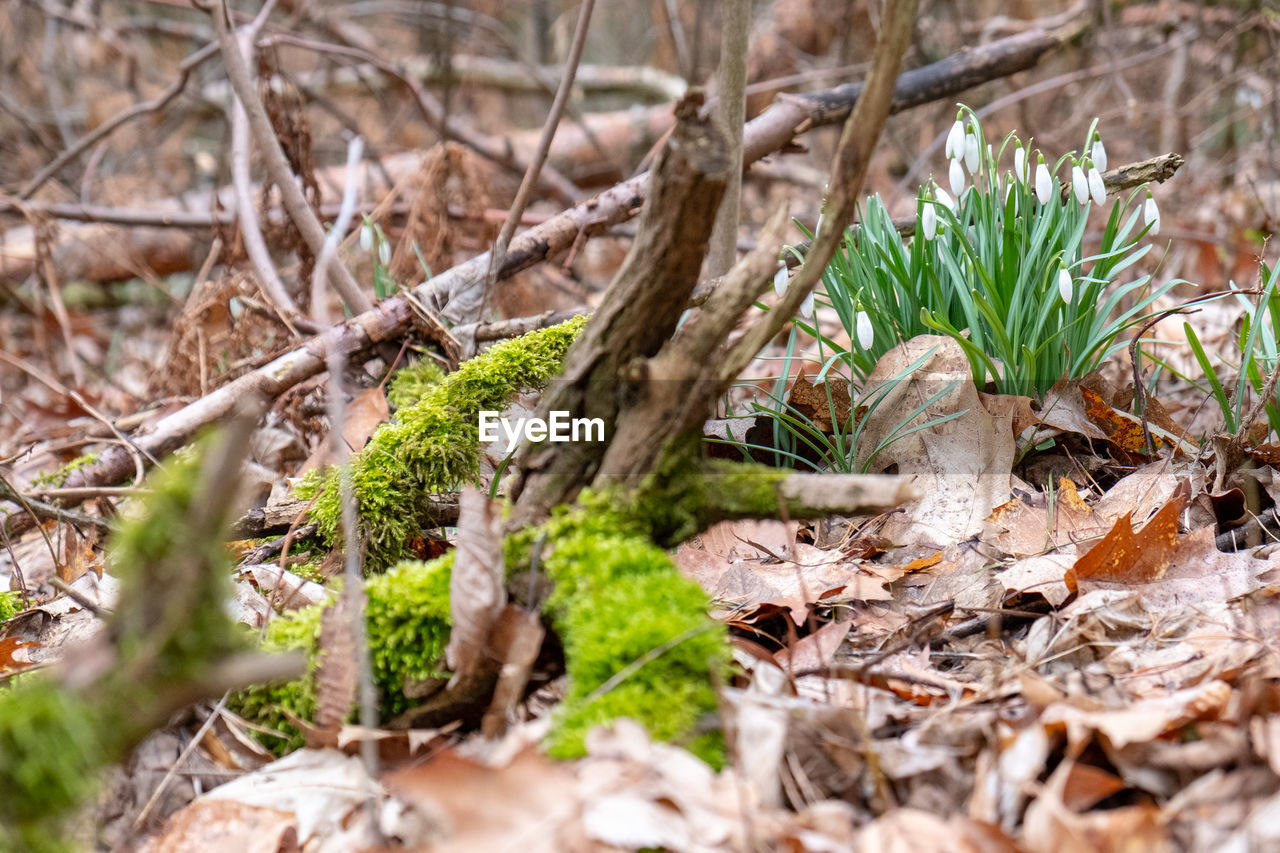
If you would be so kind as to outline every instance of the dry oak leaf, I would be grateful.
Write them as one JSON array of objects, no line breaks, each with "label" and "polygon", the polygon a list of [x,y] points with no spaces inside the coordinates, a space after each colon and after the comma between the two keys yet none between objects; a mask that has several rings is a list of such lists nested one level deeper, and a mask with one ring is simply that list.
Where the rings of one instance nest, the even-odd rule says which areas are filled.
[{"label": "dry oak leaf", "polygon": [[1107,523],[1095,517],[1094,512],[1080,495],[1074,482],[1063,476],[1055,493],[1043,499],[1044,506],[1032,505],[1016,498],[997,506],[987,520],[989,524],[1000,532],[993,536],[985,536],[984,541],[1011,555],[1020,556],[1039,555],[1057,548],[1102,535],[1107,530]]},{"label": "dry oak leaf", "polygon": [[1065,578],[1068,587],[1074,591],[1082,579],[1123,583],[1141,583],[1159,579],[1163,576],[1179,544],[1178,519],[1189,503],[1191,487],[1187,481],[1181,481],[1167,504],[1138,533],[1133,531],[1130,512],[1119,519],[1107,535],[1078,559]]},{"label": "dry oak leaf", "polygon": [[848,381],[834,375],[817,385],[811,384],[802,370],[797,374],[788,397],[788,403],[797,413],[810,420],[823,433],[832,433],[836,427],[845,431],[851,410],[851,399]]},{"label": "dry oak leaf", "polygon": [[[923,544],[942,547],[977,536],[994,508],[1010,498],[1010,477],[1014,454],[1013,413],[1008,405],[998,405],[996,414],[986,408],[972,382],[969,362],[957,343],[945,336],[919,336],[896,346],[879,360],[866,385],[862,399],[879,399],[879,404],[866,417],[859,446],[859,462],[875,473],[896,465],[899,475],[913,476],[913,484],[925,497],[906,505],[902,514],[892,515],[881,534],[897,544]],[[905,414],[915,411],[933,399],[910,423],[901,423]],[[923,364],[903,378],[907,367],[923,358]],[[924,427],[926,423],[954,415],[947,422]]]}]

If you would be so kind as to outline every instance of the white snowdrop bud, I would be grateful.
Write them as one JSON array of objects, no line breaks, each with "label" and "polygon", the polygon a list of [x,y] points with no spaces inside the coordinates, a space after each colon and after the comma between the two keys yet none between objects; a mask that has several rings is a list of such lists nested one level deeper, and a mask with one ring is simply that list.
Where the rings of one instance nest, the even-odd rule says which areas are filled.
[{"label": "white snowdrop bud", "polygon": [[1090,156],[1096,168],[1101,172],[1106,171],[1107,165],[1107,155],[1101,138],[1097,136],[1091,147]]},{"label": "white snowdrop bud", "polygon": [[937,216],[935,206],[933,202],[926,200],[923,205],[921,216],[921,224],[923,235],[926,240],[933,240],[937,232]]},{"label": "white snowdrop bud", "polygon": [[1055,183],[1041,155],[1036,170],[1036,194],[1038,199],[1042,205],[1048,204],[1054,190]]},{"label": "white snowdrop bud", "polygon": [[384,240],[379,243],[378,250],[379,260],[383,267],[389,265],[391,258],[391,248],[388,242]]},{"label": "white snowdrop bud", "polygon": [[1019,144],[1015,147],[1014,154],[1014,175],[1017,180],[1025,182],[1027,178],[1026,150]]},{"label": "white snowdrop bud", "polygon": [[1064,267],[1060,267],[1057,284],[1059,292],[1063,302],[1068,304],[1072,301],[1073,293],[1073,279],[1070,273]]},{"label": "white snowdrop bud", "polygon": [[965,184],[965,179],[964,172],[959,159],[952,159],[949,169],[949,181],[952,192],[958,197],[963,191]]},{"label": "white snowdrop bud", "polygon": [[1161,218],[1159,209],[1155,200],[1149,189],[1148,191],[1143,210],[1143,217],[1144,225],[1150,226],[1148,233],[1151,237],[1158,234],[1161,226]]},{"label": "white snowdrop bud", "polygon": [[1105,204],[1106,198],[1106,194],[1105,185],[1101,174],[1095,163],[1090,169],[1088,173],[1088,184],[1091,197],[1095,204],[1100,205]]},{"label": "white snowdrop bud", "polygon": [[961,118],[957,117],[948,134],[945,147],[945,154],[948,158],[953,159],[963,156],[965,130]]},{"label": "white snowdrop bud", "polygon": [[361,251],[367,253],[371,250],[373,243],[373,229],[367,222],[360,228],[359,243]]},{"label": "white snowdrop bud", "polygon": [[811,290],[804,299],[799,310],[801,315],[807,319],[812,318],[814,311],[814,305],[815,293]]},{"label": "white snowdrop bud", "polygon": [[865,311],[858,311],[856,317],[856,333],[859,346],[864,350],[870,350],[874,343],[874,329],[870,317]]},{"label": "white snowdrop bud", "polygon": [[941,187],[935,187],[935,196],[936,200],[944,204],[950,210],[955,213],[958,207],[956,200]]},{"label": "white snowdrop bud", "polygon": [[784,294],[788,284],[788,268],[785,260],[780,260],[778,269],[773,279],[773,285],[776,294],[780,297]]},{"label": "white snowdrop bud", "polygon": [[966,135],[965,141],[964,156],[965,166],[970,174],[976,174],[980,163],[980,151],[977,135],[971,132]]},{"label": "white snowdrop bud", "polygon": [[1087,203],[1089,196],[1089,188],[1087,179],[1083,170],[1079,164],[1073,166],[1072,171],[1072,187],[1077,203],[1083,205]]}]

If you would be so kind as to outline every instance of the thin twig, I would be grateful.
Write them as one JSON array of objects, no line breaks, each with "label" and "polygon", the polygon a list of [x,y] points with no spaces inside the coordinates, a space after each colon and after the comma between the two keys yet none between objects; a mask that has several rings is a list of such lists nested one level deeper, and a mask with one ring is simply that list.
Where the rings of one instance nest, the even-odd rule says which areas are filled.
[{"label": "thin twig", "polygon": [[[356,506],[351,469],[347,462],[349,450],[341,435],[345,414],[345,401],[342,383],[345,355],[339,347],[327,346],[326,358],[330,382],[328,405],[335,464],[338,468],[342,515],[343,547],[345,560],[344,595],[351,595],[350,627],[359,687],[360,724],[369,730],[378,726],[378,701],[373,679],[365,619],[366,600],[363,591],[363,575]],[[312,309],[315,321],[323,327],[330,324],[324,300],[317,297],[323,286],[327,266],[333,262],[339,244],[353,216],[358,192],[357,171],[363,148],[362,138],[356,137],[349,142],[346,181],[340,213],[319,254],[313,274],[313,290]],[[361,744],[362,757],[371,779],[376,777],[378,758],[376,742],[368,739]]]},{"label": "thin twig", "polygon": [[546,159],[572,89],[577,69],[580,62],[596,0],[583,0],[574,34],[559,86],[542,130],[537,149],[529,164],[508,214],[489,257],[489,267],[484,286],[484,299],[486,306],[489,293],[505,258],[510,241],[533,192]]},{"label": "thin twig", "polygon": [[[318,257],[324,249],[326,238],[324,230],[293,174],[261,100],[252,84],[249,70],[231,31],[226,0],[219,0],[211,12],[218,36],[218,41],[231,85],[246,112],[253,135],[262,155],[269,177],[279,188],[284,206],[313,255]],[[371,309],[372,304],[343,264],[326,265],[331,270],[330,282],[350,311],[356,315]]]},{"label": "thin twig", "polygon": [[154,99],[134,105],[118,114],[77,141],[37,173],[19,193],[21,199],[30,198],[36,191],[65,165],[102,139],[133,119],[162,109],[182,92],[194,70],[217,51],[217,43],[210,43],[189,56],[179,65],[179,78],[167,89]]},{"label": "thin twig", "polygon": [[[251,145],[248,115],[241,100],[233,97],[230,104],[231,142],[231,172],[236,204],[237,217],[246,252],[263,292],[284,318],[299,312],[297,306],[286,290],[277,273],[261,229],[253,197],[250,173]],[[275,0],[267,0],[257,18],[239,34],[240,45],[251,67],[254,63],[255,43],[261,27],[275,4]]]},{"label": "thin twig", "polygon": [[133,822],[134,832],[139,831],[180,768],[185,764],[190,755],[202,742],[203,738],[224,710],[231,692],[227,690],[180,753],[159,783]]}]

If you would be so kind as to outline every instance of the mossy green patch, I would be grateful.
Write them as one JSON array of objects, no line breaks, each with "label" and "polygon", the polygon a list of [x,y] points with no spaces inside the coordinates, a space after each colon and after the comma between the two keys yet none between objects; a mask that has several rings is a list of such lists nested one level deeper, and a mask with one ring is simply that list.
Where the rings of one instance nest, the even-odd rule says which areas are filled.
[{"label": "mossy green patch", "polygon": [[[431,562],[403,561],[385,574],[366,580],[366,622],[375,684],[379,693],[381,715],[387,719],[412,707],[413,701],[406,696],[406,688],[429,678],[447,676],[439,664],[448,641],[450,625],[449,580],[454,557],[452,552]],[[312,718],[316,707],[316,672],[321,652],[318,644],[323,604],[281,615],[269,624],[262,645],[269,651],[303,650],[308,656],[307,674],[295,681],[253,687],[238,694],[229,704],[242,716],[282,734],[282,739],[264,739],[264,744],[280,753],[302,746],[302,734],[289,722],[286,712],[306,721]]]},{"label": "mossy green patch", "polygon": [[0,592],[0,622],[6,621],[16,615],[19,611],[21,603],[21,595],[18,591]]},{"label": "mossy green patch", "polygon": [[445,378],[444,370],[428,358],[422,358],[418,362],[396,371],[390,382],[386,396],[390,408],[393,412],[412,405],[421,400]]},{"label": "mossy green patch", "polygon": [[[362,535],[367,542],[366,571],[372,573],[384,570],[407,555],[406,542],[422,528],[421,508],[431,495],[454,490],[460,485],[474,481],[480,473],[479,412],[504,409],[513,395],[523,389],[538,388],[561,370],[565,353],[587,320],[581,316],[556,326],[507,341],[470,360],[430,388],[422,399],[399,410],[395,420],[378,428],[365,448],[352,458],[352,478]],[[310,514],[323,538],[331,544],[340,540],[341,510],[337,473],[330,470],[299,485],[298,494],[304,498],[317,497]]]},{"label": "mossy green patch", "polygon": [[41,473],[34,478],[33,485],[40,487],[48,487],[59,488],[64,486],[70,474],[79,469],[96,463],[99,457],[97,453],[89,453],[71,460],[61,466],[53,472],[47,474]]}]

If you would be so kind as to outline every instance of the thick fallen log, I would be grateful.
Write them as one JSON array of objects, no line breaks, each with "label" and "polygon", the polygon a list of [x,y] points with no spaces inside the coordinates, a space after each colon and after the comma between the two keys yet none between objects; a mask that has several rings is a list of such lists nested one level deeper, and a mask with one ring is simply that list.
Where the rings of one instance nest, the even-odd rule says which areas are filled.
[{"label": "thick fallen log", "polygon": [[[225,418],[237,400],[254,393],[271,398],[325,369],[325,353],[331,346],[350,356],[401,335],[415,321],[414,304],[445,305],[444,315],[457,323],[472,319],[481,303],[480,289],[488,270],[488,252],[439,275],[408,294],[391,297],[374,308],[319,335],[255,371],[241,377],[159,421],[149,433],[133,437],[137,447],[158,458],[184,445],[198,429]],[[1032,67],[1045,54],[1074,35],[1075,31],[1031,30],[901,74],[890,112],[953,96],[966,89]],[[500,280],[567,250],[581,235],[592,236],[637,214],[645,198],[649,177],[648,173],[634,177],[516,237],[497,276]],[[782,100],[748,124],[744,138],[744,158],[749,163],[785,146],[799,133],[844,120],[863,88],[859,82]],[[67,486],[101,486],[121,483],[135,472],[131,451],[115,444],[102,452],[97,463],[74,472]],[[28,528],[32,521],[24,517],[11,519],[11,532]]]}]

